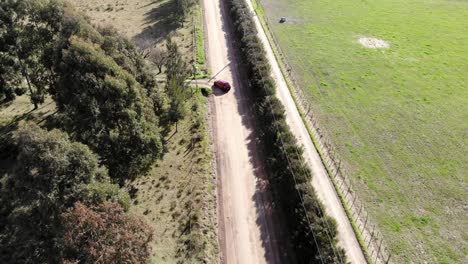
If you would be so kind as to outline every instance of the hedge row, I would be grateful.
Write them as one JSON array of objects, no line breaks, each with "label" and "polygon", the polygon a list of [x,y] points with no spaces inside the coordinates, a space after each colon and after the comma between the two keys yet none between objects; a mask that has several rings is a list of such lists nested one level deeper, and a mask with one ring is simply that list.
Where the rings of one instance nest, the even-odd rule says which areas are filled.
[{"label": "hedge row", "polygon": [[234,21],[234,32],[239,40],[242,59],[246,67],[249,85],[255,100],[254,111],[259,123],[260,137],[265,148],[267,159],[268,176],[272,187],[275,203],[278,204],[287,222],[288,234],[298,262],[303,263],[346,263],[346,257],[343,249],[337,246],[336,232],[336,222],[324,213],[323,206],[317,197],[311,183],[311,172],[302,157],[302,148],[298,145],[285,120],[284,107],[275,95],[275,83],[271,76],[271,70],[262,44],[257,35],[257,31],[251,13],[244,0],[227,0],[230,14]]}]

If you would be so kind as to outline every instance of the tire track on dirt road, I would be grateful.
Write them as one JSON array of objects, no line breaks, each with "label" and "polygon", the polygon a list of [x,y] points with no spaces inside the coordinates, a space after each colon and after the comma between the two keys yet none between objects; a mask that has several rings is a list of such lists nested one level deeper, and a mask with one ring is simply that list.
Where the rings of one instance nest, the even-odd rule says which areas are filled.
[{"label": "tire track on dirt road", "polygon": [[271,208],[271,197],[267,189],[267,183],[261,159],[257,147],[256,137],[253,131],[253,119],[251,115],[247,87],[243,85],[237,61],[234,55],[233,41],[230,29],[229,17],[223,0],[203,0],[203,14],[205,25],[205,32],[207,61],[214,75],[231,83],[233,87],[229,93],[223,93],[218,90],[214,90],[214,95],[210,99],[214,148],[216,160],[216,168],[218,183],[218,207],[219,237],[222,263],[237,263],[241,264],[258,263],[292,263],[285,260],[279,245],[282,230],[278,225]]}]

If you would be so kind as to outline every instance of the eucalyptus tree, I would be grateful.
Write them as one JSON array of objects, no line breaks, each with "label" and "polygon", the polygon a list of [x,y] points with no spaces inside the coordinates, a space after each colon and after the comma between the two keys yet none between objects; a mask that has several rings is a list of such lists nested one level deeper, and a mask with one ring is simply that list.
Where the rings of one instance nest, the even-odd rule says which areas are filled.
[{"label": "eucalyptus tree", "polygon": [[21,87],[26,83],[33,106],[37,109],[39,104],[44,102],[45,95],[54,78],[53,74],[51,56],[55,37],[60,30],[62,10],[60,3],[52,0],[5,0],[0,2],[0,65],[2,66],[0,72],[0,91],[6,99],[10,99],[14,98],[12,91]]},{"label": "eucalyptus tree", "polygon": [[86,144],[101,156],[103,164],[109,168],[110,176],[122,182],[126,179],[133,178],[144,173],[161,153],[162,145],[158,125],[158,120],[144,91],[133,75],[118,65],[116,61],[97,45],[77,37],[72,37],[68,48],[62,51],[62,61],[57,69],[59,76],[57,81],[55,98],[60,112],[60,119],[65,129],[70,133],[71,137]]},{"label": "eucalyptus tree", "polygon": [[124,208],[128,208],[129,198],[127,194],[119,189],[118,185],[112,184],[105,168],[99,165],[99,157],[83,144],[71,141],[66,133],[58,130],[47,131],[40,128],[33,123],[21,123],[14,135],[14,141],[18,148],[18,154],[15,168],[5,181],[5,185],[2,190],[2,213],[6,215],[4,226],[0,231],[0,251],[4,252],[0,258],[0,262],[7,263],[14,261],[18,263],[55,263],[59,260],[62,250],[61,234],[63,230],[60,218],[61,214],[78,202],[90,205],[96,205],[108,201],[120,203]]}]

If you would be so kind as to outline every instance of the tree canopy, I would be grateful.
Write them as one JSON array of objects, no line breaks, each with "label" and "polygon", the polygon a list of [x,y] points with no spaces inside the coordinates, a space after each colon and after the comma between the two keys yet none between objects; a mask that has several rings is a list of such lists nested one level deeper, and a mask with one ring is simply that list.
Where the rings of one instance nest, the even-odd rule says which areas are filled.
[{"label": "tree canopy", "polygon": [[74,37],[70,41],[69,47],[63,51],[62,62],[57,70],[59,77],[56,88],[56,99],[60,112],[60,119],[72,137],[88,145],[101,156],[103,162],[109,169],[111,176],[118,179],[133,178],[145,171],[160,154],[162,149],[161,140],[157,124],[158,120],[149,106],[149,101],[143,93],[140,85],[131,74],[121,67],[98,46],[82,39]]},{"label": "tree canopy", "polygon": [[0,1],[0,63],[2,66],[0,69],[0,99],[5,100],[10,100],[14,99],[14,90],[17,90],[24,86],[23,81],[25,81],[28,88],[31,99],[36,109],[40,103],[44,102],[46,91],[49,88],[53,73],[50,66],[50,55],[53,48],[52,44],[55,36],[59,30],[59,20],[61,16],[62,9],[60,4],[56,1],[10,0]]},{"label": "tree canopy", "polygon": [[13,100],[16,94],[22,94],[27,90],[36,109],[48,95],[54,99],[58,111],[47,122],[48,131],[33,123],[21,123],[13,136],[12,145],[17,155],[14,167],[0,181],[0,263],[74,263],[78,262],[115,263],[143,263],[149,256],[149,242],[152,238],[152,232],[144,222],[128,214],[129,196],[119,185],[146,172],[163,151],[159,119],[168,117],[168,110],[172,111],[171,119],[176,122],[183,113],[187,90],[184,82],[187,76],[186,66],[177,50],[177,46],[172,42],[171,50],[175,56],[169,61],[158,59],[158,63],[167,63],[172,85],[167,86],[172,92],[171,103],[166,103],[166,94],[158,89],[155,77],[144,58],[129,40],[122,37],[112,27],[96,27],[68,4],[59,0],[5,0],[0,2],[0,101]]},{"label": "tree canopy", "polygon": [[152,229],[141,219],[124,213],[122,208],[119,204],[113,203],[105,203],[98,206],[89,207],[79,202],[74,207],[62,215],[62,219],[65,231],[64,236],[64,242],[65,248],[64,259],[69,263],[106,263],[110,264],[117,263],[145,263],[148,259],[150,255],[150,248],[149,243],[152,239]]},{"label": "tree canopy", "polygon": [[[80,143],[70,141],[66,133],[57,130],[47,131],[40,128],[33,123],[21,123],[13,138],[18,147],[17,164],[12,173],[7,179],[7,183],[2,192],[2,213],[7,215],[6,231],[0,238],[2,249],[9,251],[9,255],[1,255],[7,257],[6,262],[13,260],[21,262],[55,262],[60,255],[62,245],[60,237],[62,230],[60,222],[60,215],[78,201],[92,205],[101,203],[108,200],[118,202],[127,208],[129,199],[127,194],[121,191],[117,185],[111,184],[106,170],[99,165],[98,158],[88,147]],[[96,185],[102,187],[97,190]]]},{"label": "tree canopy", "polygon": [[35,109],[43,101],[47,92],[54,96],[60,111],[59,118],[60,122],[73,139],[86,144],[102,158],[102,163],[108,167],[111,176],[121,182],[128,178],[133,178],[144,173],[155,159],[159,157],[162,147],[157,114],[161,114],[160,103],[154,100],[161,100],[161,96],[153,96],[156,81],[148,69],[143,58],[129,40],[122,37],[113,29],[109,27],[95,28],[81,15],[70,6],[54,0],[7,0],[0,3],[0,62],[0,100],[13,100],[15,93],[22,93],[27,86]]}]

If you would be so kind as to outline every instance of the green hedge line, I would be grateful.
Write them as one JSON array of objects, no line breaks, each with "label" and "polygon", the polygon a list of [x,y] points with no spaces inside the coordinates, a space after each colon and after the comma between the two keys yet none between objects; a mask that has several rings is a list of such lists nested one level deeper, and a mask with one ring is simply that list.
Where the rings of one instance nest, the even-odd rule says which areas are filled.
[{"label": "green hedge line", "polygon": [[240,41],[240,48],[243,62],[246,66],[250,88],[253,92],[256,102],[254,111],[259,122],[260,135],[267,157],[267,166],[270,183],[272,187],[275,203],[279,204],[286,220],[288,229],[288,234],[298,262],[303,263],[346,263],[346,257],[343,249],[337,246],[337,236],[336,222],[324,213],[323,206],[317,197],[313,188],[310,183],[312,174],[302,157],[303,150],[297,143],[285,120],[284,107],[275,95],[275,83],[271,76],[271,69],[264,50],[263,45],[257,35],[257,31],[251,13],[244,0],[227,0],[230,14],[234,21],[234,32]]}]

